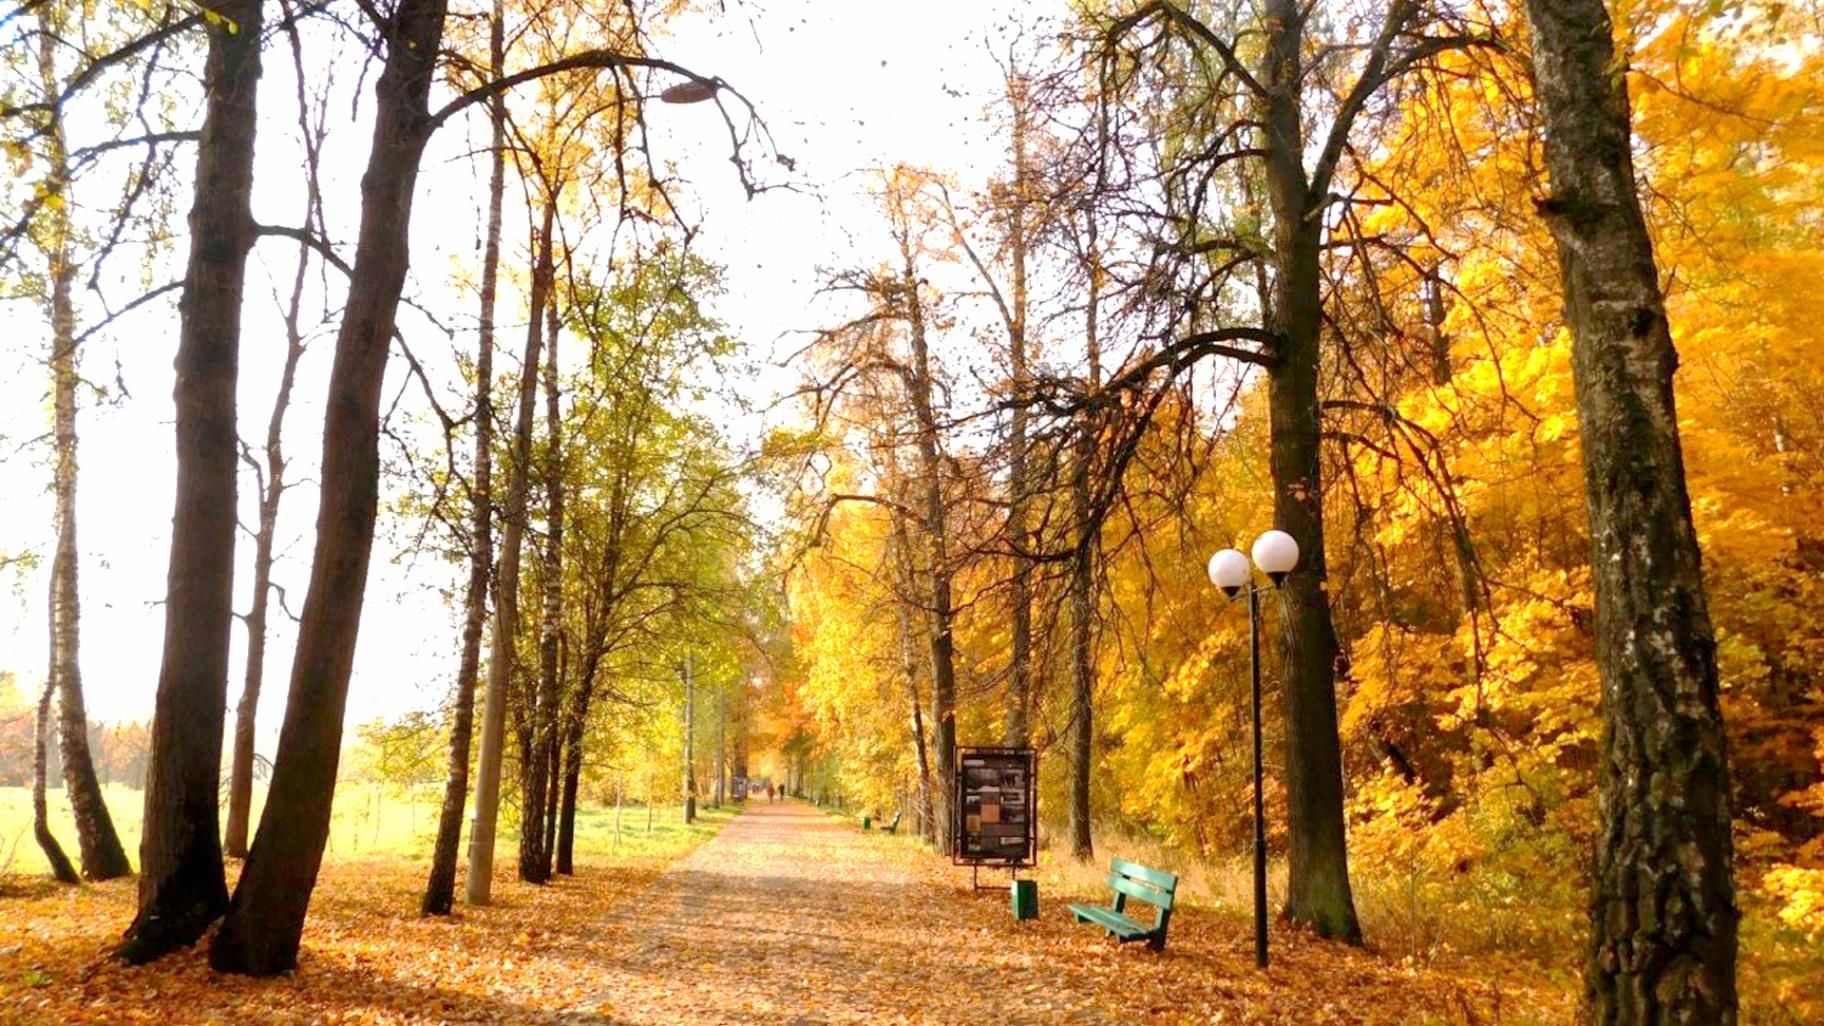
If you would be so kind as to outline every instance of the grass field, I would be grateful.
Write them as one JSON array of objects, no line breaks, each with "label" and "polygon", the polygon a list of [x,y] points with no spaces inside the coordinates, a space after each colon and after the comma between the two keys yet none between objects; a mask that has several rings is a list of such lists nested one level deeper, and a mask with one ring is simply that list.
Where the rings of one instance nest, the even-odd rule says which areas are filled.
[{"label": "grass field", "polygon": [[[442,793],[441,784],[403,790],[362,783],[344,783],[336,792],[326,862],[383,858],[429,859]],[[697,827],[684,828],[678,808],[667,806],[654,809],[651,834],[647,833],[648,816],[645,807],[629,806],[621,812],[618,839],[613,808],[586,808],[578,811],[577,850],[602,855],[674,854],[717,829],[727,816],[708,809]],[[0,878],[28,878],[47,874],[49,867],[32,835],[30,793],[28,788],[0,788]],[[143,793],[135,789],[110,784],[104,795],[130,858],[137,864]],[[64,790],[54,789],[48,793],[52,829],[73,862],[78,854],[74,824]],[[502,842],[517,844],[517,822],[512,808],[503,806]],[[255,823],[260,812],[265,790],[255,790]]]}]

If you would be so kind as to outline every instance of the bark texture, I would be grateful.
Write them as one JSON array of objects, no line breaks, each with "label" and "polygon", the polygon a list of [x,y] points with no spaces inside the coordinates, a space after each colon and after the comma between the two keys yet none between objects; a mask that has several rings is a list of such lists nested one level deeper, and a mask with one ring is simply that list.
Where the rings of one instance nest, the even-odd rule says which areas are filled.
[{"label": "bark texture", "polygon": [[1090,470],[1095,434],[1087,416],[1078,428],[1071,489],[1073,515],[1078,535],[1070,559],[1069,586],[1070,658],[1072,693],[1068,740],[1069,764],[1069,788],[1067,833],[1072,857],[1081,862],[1093,857],[1091,785],[1093,762],[1094,713],[1093,588],[1093,553],[1095,546],[1090,506]]},{"label": "bark texture", "polygon": [[[1070,661],[1072,680],[1071,720],[1069,726],[1069,778],[1067,833],[1073,858],[1082,861],[1093,857],[1092,818],[1092,784],[1094,724],[1094,574],[1099,546],[1099,527],[1092,512],[1091,481],[1098,429],[1092,411],[1084,411],[1075,430],[1075,452],[1072,461],[1071,501],[1074,544],[1069,567]],[[1085,392],[1092,393],[1099,387],[1101,374],[1099,322],[1102,276],[1099,262],[1098,225],[1093,214],[1087,219],[1086,269],[1088,281],[1085,320]]]},{"label": "bark texture", "polygon": [[937,819],[939,852],[949,854],[955,844],[954,799],[956,784],[956,681],[954,660],[952,574],[949,563],[946,504],[933,394],[932,369],[918,277],[908,249],[902,282],[911,348],[905,383],[917,430],[918,483],[929,567],[928,618],[930,665],[933,686],[932,705],[933,757],[937,764],[937,782],[941,811]]},{"label": "bark texture", "polygon": [[324,427],[315,551],[267,805],[230,908],[211,946],[211,964],[219,970],[267,976],[294,969],[300,936],[327,837],[345,711],[374,532],[378,477],[378,413],[389,345],[409,259],[408,240],[414,188],[429,124],[427,106],[445,10],[442,0],[403,0],[385,27],[386,63],[377,84],[373,143],[361,186],[362,210],[350,286],[330,374]]},{"label": "bark texture", "polygon": [[[1031,485],[1027,465],[1029,411],[1023,403],[1015,403],[1009,418],[1009,445],[1007,530],[1014,563],[1009,595],[1011,617],[1009,682],[1004,741],[1010,747],[1026,747],[1030,741],[1030,711],[1032,700],[1032,559],[1027,553],[1031,544],[1028,503]],[[1013,180],[1008,213],[1007,243],[1011,267],[1011,293],[1007,319],[1010,378],[1015,397],[1023,399],[1029,388],[1027,329],[1028,287],[1027,144],[1029,96],[1024,82],[1016,77],[1009,82],[1009,101],[1013,112],[1012,133]]]},{"label": "bark texture", "polygon": [[[495,308],[497,297],[505,163],[505,100],[497,95],[488,104],[491,135],[489,199],[481,281],[476,367],[475,450],[471,493],[469,569],[462,640],[457,680],[453,691],[448,768],[432,862],[420,911],[427,915],[448,915],[453,907],[456,867],[470,776],[475,690],[479,675],[480,643],[487,615],[489,583],[493,560],[492,448],[494,436],[492,392]],[[504,73],[504,19],[501,1],[496,0],[490,23],[490,68],[495,79]]]},{"label": "bark texture", "polygon": [[1335,698],[1337,645],[1326,588],[1320,410],[1317,390],[1322,316],[1319,265],[1323,206],[1327,200],[1305,175],[1301,117],[1303,17],[1295,0],[1268,0],[1265,11],[1269,34],[1263,81],[1268,93],[1265,109],[1266,180],[1273,217],[1274,280],[1270,323],[1278,338],[1275,362],[1269,372],[1270,457],[1276,527],[1291,534],[1299,545],[1300,563],[1280,588],[1283,716],[1286,721],[1289,867],[1286,914],[1323,935],[1359,944],[1361,937],[1348,874],[1343,799],[1343,777]]},{"label": "bark texture", "polygon": [[1585,970],[1585,1020],[1594,1024],[1731,1024],[1737,1017],[1736,965],[1739,915],[1734,894],[1725,736],[1719,703],[1715,644],[1686,484],[1673,392],[1676,355],[1632,166],[1630,113],[1625,76],[1617,70],[1610,19],[1602,0],[1529,0],[1537,97],[1543,116],[1550,197],[1540,204],[1557,241],[1573,360],[1589,511],[1604,725],[1599,773],[1600,819],[1590,906],[1591,940]]},{"label": "bark texture", "polygon": [[261,0],[231,0],[216,8],[236,29],[211,26],[204,83],[206,99],[190,225],[192,235],[182,299],[175,388],[177,476],[163,648],[150,741],[141,851],[138,912],[118,953],[128,961],[147,961],[194,942],[228,905],[219,836],[218,789],[232,618],[237,460],[236,389],[245,262],[256,235],[250,205],[261,54]]},{"label": "bark texture", "polygon": [[[934,843],[938,837],[934,813],[930,757],[919,683],[915,630],[908,600],[902,599],[894,603],[897,619],[897,637],[902,671],[909,699],[910,723],[918,767],[917,790],[915,798],[919,829],[922,836]],[[901,589],[909,596],[915,587],[911,561],[911,546],[905,517],[896,505],[891,512],[895,556]]]}]

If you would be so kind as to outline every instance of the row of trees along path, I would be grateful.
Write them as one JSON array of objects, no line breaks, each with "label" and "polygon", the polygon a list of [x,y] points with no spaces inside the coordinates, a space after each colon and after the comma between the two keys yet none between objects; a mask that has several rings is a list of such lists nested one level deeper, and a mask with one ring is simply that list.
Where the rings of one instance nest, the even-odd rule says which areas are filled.
[{"label": "row of trees along path", "polygon": [[[315,544],[267,807],[231,897],[218,824],[218,781],[233,617],[238,365],[247,255],[261,234],[310,235],[259,225],[252,216],[257,88],[267,27],[296,31],[259,0],[206,5],[209,38],[175,363],[176,483],[164,635],[149,752],[137,915],[118,954],[146,962],[197,941],[214,924],[210,962],[222,971],[271,976],[294,968],[313,884],[322,861],[376,518],[382,388],[407,270],[412,196],[431,134],[514,87],[565,71],[661,69],[716,98],[727,86],[635,51],[587,50],[506,75],[491,39],[490,77],[437,107],[431,100],[451,13],[443,0],[403,0],[378,16],[373,141],[361,183],[361,218],[349,277],[325,402]],[[1601,1022],[1734,1021],[1737,922],[1716,638],[1707,606],[1671,387],[1676,357],[1631,158],[1629,100],[1606,7],[1595,0],[1530,0],[1525,5],[1549,194],[1537,203],[1559,250],[1592,540],[1594,642],[1603,685],[1599,821],[1586,974],[1588,1017]],[[1128,102],[1110,76],[1188,40],[1223,88],[1238,149],[1212,148],[1196,172],[1258,158],[1273,228],[1261,255],[1273,285],[1259,290],[1266,325],[1230,324],[1177,336],[1156,355],[1103,380],[1096,330],[1101,261],[1093,228],[1087,234],[1087,371],[1063,411],[1079,415],[1073,501],[1071,849],[1088,857],[1094,682],[1088,671],[1091,557],[1101,513],[1121,490],[1121,461],[1088,486],[1097,410],[1214,355],[1261,367],[1266,378],[1274,520],[1295,534],[1307,559],[1285,584],[1283,639],[1289,916],[1325,935],[1360,942],[1347,864],[1336,699],[1339,648],[1325,584],[1320,373],[1324,230],[1357,119],[1406,76],[1446,53],[1509,46],[1464,25],[1450,5],[1392,0],[1380,14],[1360,67],[1328,123],[1308,138],[1308,56],[1320,25],[1291,0],[1266,0],[1257,25],[1202,24],[1185,6],[1154,0],[1101,25],[1103,64],[1092,178],[1102,194],[1108,161],[1126,139],[1104,127]],[[70,227],[62,198],[71,169],[61,105],[88,73],[60,87],[50,44],[63,34],[49,6],[26,4],[42,21],[38,59],[49,208],[41,245],[48,265],[58,547],[52,575],[52,668],[36,709],[40,747],[57,692],[84,875],[103,880],[126,871],[125,854],[92,778],[78,671]],[[894,367],[914,431],[919,482],[907,521],[922,528],[932,687],[932,748],[946,754],[956,742],[955,552],[927,325],[936,323],[921,294],[917,235],[902,216],[893,227],[901,258],[891,269],[835,282],[871,299],[870,321],[903,325],[911,356]],[[553,280],[549,197],[529,318],[514,491],[524,491],[544,295]],[[484,708],[472,881],[488,881],[500,719],[493,672]],[[526,819],[547,820],[557,755],[555,729],[522,752]],[[1005,318],[1016,392],[1027,392],[1024,252],[1015,257]],[[246,846],[250,746],[238,739],[227,852]],[[1007,737],[1026,734],[1027,638],[1014,638]],[[59,877],[77,875],[47,829],[42,750],[35,765],[35,834]],[[555,632],[542,636],[536,717],[556,724]],[[424,908],[448,908],[453,815],[448,813]],[[271,524],[283,463],[273,429],[262,481],[261,522]],[[460,813],[469,719],[454,722],[450,812]],[[520,875],[540,882],[551,861],[538,831],[527,832]],[[96,61],[94,71],[197,23],[188,17]],[[969,988],[976,961],[936,966],[946,987]],[[1023,113],[1014,147],[1016,188],[1028,175]],[[1008,517],[1017,555],[1029,529],[1018,503]],[[462,695],[478,674],[473,641],[465,643]],[[935,758],[935,794],[948,795],[952,763]],[[1238,40],[1263,39],[1261,64],[1247,67]],[[517,613],[509,585],[495,615],[509,626]],[[750,194],[739,131],[730,123],[736,165]],[[575,739],[586,722],[586,699],[564,722]],[[471,639],[481,616],[478,589],[464,622]],[[555,566],[563,547],[554,525],[544,562]],[[817,908],[777,913],[817,927]],[[541,597],[550,623],[561,593],[552,586]],[[246,714],[259,694],[258,669],[248,676]],[[1198,257],[1209,240],[1172,241]]]}]

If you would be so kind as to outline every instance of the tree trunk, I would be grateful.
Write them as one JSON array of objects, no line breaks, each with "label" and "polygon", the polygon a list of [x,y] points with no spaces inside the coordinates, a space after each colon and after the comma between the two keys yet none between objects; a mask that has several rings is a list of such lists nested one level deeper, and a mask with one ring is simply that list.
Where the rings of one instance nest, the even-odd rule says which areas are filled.
[{"label": "tree trunk", "polygon": [[[408,264],[408,240],[414,188],[428,128],[428,100],[444,14],[443,0],[402,0],[388,26],[385,67],[377,84],[373,145],[361,186],[362,213],[349,291],[330,375],[323,438],[316,546],[268,801],[230,909],[212,945],[211,964],[219,970],[269,976],[294,968],[303,923],[327,838],[348,691],[373,540],[377,496],[379,402],[395,315]],[[235,38],[258,37],[258,32],[241,31]]]},{"label": "tree trunk", "polygon": [[1431,380],[1434,385],[1445,386],[1451,382],[1453,375],[1450,353],[1450,337],[1444,330],[1446,314],[1443,298],[1442,269],[1434,262],[1423,282],[1423,297],[1427,330],[1427,339],[1431,350],[1432,368]]},{"label": "tree trunk", "polygon": [[1070,582],[1070,660],[1072,675],[1072,700],[1069,730],[1069,765],[1068,834],[1072,857],[1081,862],[1093,857],[1091,786],[1093,763],[1094,660],[1093,641],[1093,555],[1096,545],[1095,528],[1091,521],[1090,498],[1090,462],[1093,456],[1096,434],[1087,412],[1077,430],[1077,451],[1073,469],[1072,502],[1077,538],[1071,557]]},{"label": "tree trunk", "polygon": [[80,668],[80,613],[76,502],[78,433],[76,425],[78,376],[72,284],[76,270],[71,243],[69,170],[55,57],[60,21],[54,4],[40,10],[39,71],[50,114],[45,139],[50,172],[46,190],[64,202],[48,205],[46,252],[49,275],[53,413],[55,524],[57,537],[50,584],[50,678],[57,692],[60,766],[66,794],[74,812],[83,875],[94,881],[126,876],[132,870],[103,798],[90,751]]},{"label": "tree trunk", "polygon": [[1337,644],[1326,590],[1320,412],[1317,391],[1321,310],[1319,267],[1322,197],[1313,196],[1304,170],[1301,113],[1303,17],[1295,0],[1269,0],[1264,14],[1272,29],[1266,59],[1266,180],[1274,218],[1274,292],[1271,315],[1277,339],[1276,362],[1269,372],[1270,457],[1276,527],[1289,532],[1298,543],[1301,563],[1280,587],[1283,711],[1286,723],[1289,860],[1287,915],[1324,935],[1359,944],[1361,938],[1348,876],[1343,801],[1343,778],[1335,699]]},{"label": "tree trunk", "polygon": [[555,871],[566,876],[574,873],[574,850],[575,822],[581,770],[583,765],[582,748],[593,687],[594,666],[588,666],[582,674],[572,695],[572,702],[565,721],[563,786],[555,847]]},{"label": "tree trunk", "polygon": [[560,806],[558,784],[558,773],[564,753],[561,742],[561,733],[554,725],[552,733],[554,739],[549,756],[549,766],[542,839],[540,852],[541,858],[542,882],[548,881],[553,872]]},{"label": "tree trunk", "polygon": [[[910,718],[918,770],[917,795],[917,813],[921,834],[934,844],[937,840],[937,829],[933,811],[931,768],[918,679],[913,626],[908,602],[902,598],[895,601],[899,652],[909,700]],[[895,509],[892,513],[893,536],[902,587],[909,593],[914,588],[914,576],[911,565],[911,546],[904,516]]]},{"label": "tree trunk", "polygon": [[[528,711],[530,730],[529,758],[523,770],[519,867],[520,880],[543,884],[550,876],[544,828],[556,768],[553,748],[557,735],[559,630],[561,613],[561,557],[563,490],[561,425],[556,378],[556,336],[547,337],[544,373],[547,437],[543,471],[547,527],[542,555],[542,611],[539,633],[539,677]],[[537,322],[554,308],[553,230],[555,198],[547,200],[536,273],[543,283],[542,304],[534,304],[530,317]],[[555,317],[548,326],[555,329]]]},{"label": "tree trunk", "polygon": [[[245,620],[248,638],[243,691],[236,708],[227,821],[224,842],[227,857],[246,858],[250,823],[257,709],[262,685],[277,520],[285,485],[286,462],[283,454],[282,431],[297,368],[305,347],[299,317],[311,249],[307,244],[300,244],[292,291],[286,315],[287,353],[267,430],[254,563],[252,601]],[[309,172],[312,180],[305,224],[315,203],[314,165]]]},{"label": "tree trunk", "polygon": [[930,662],[933,683],[932,714],[939,797],[938,847],[941,854],[950,854],[955,844],[954,810],[956,730],[955,715],[956,687],[954,662],[952,572],[948,564],[947,522],[938,434],[933,401],[932,370],[916,270],[908,253],[902,282],[912,350],[906,390],[915,415],[922,506],[929,559]]},{"label": "tree trunk", "polygon": [[[58,696],[58,734],[61,776],[74,815],[83,875],[91,880],[107,880],[130,874],[131,867],[103,797],[88,742],[88,728],[79,661],[78,552],[76,542],[75,488],[77,471],[75,417],[77,379],[73,360],[73,345],[57,342],[60,353],[53,358],[56,462],[55,481],[57,537],[51,580],[52,674]],[[66,313],[68,308],[68,277],[53,287],[62,292]]]},{"label": "tree trunk", "polygon": [[138,912],[117,954],[130,962],[144,962],[194,942],[228,905],[218,826],[218,788],[232,621],[237,455],[236,394],[241,307],[246,259],[256,233],[250,207],[261,40],[261,0],[227,0],[216,8],[235,28],[211,27],[203,93],[206,98],[190,224],[191,244],[182,299],[175,385],[177,475],[163,647],[150,740],[141,850]]},{"label": "tree trunk", "polygon": [[1031,580],[1034,561],[1026,554],[1031,543],[1028,519],[1027,439],[1029,412],[1023,401],[1028,390],[1027,315],[1028,299],[1026,217],[1027,188],[1026,163],[1028,96],[1023,79],[1010,82],[1012,113],[1013,180],[1008,235],[1011,263],[1011,306],[1008,327],[1011,383],[1016,402],[1009,417],[1009,498],[1007,528],[1014,566],[1008,601],[1011,607],[1009,689],[1003,743],[1013,747],[1026,747],[1030,742],[1030,708],[1032,700],[1032,643]]},{"label": "tree trunk", "polygon": [[[274,432],[268,435],[267,462],[268,470],[256,537],[252,604],[245,619],[248,638],[243,690],[236,707],[231,761],[228,811],[224,839],[224,854],[230,858],[246,858],[250,823],[258,700],[263,683],[263,669],[279,492],[282,485],[282,463],[279,458],[276,428],[283,418],[282,405],[289,391],[295,360],[288,360],[281,387],[280,404],[274,408]],[[297,281],[302,282],[302,261]]]},{"label": "tree trunk", "polygon": [[1590,906],[1591,938],[1585,972],[1584,1019],[1599,1024],[1731,1024],[1737,1019],[1738,910],[1734,895],[1725,734],[1719,705],[1716,653],[1687,491],[1674,397],[1675,352],[1631,162],[1629,98],[1614,51],[1611,21],[1601,0],[1529,0],[1537,97],[1541,107],[1551,194],[1540,206],[1557,241],[1573,359],[1592,543],[1597,655],[1603,686],[1598,835]]},{"label": "tree trunk", "polygon": [[685,697],[683,727],[683,767],[684,821],[687,825],[696,820],[696,785],[694,759],[695,712],[695,689],[691,656],[687,652],[684,671]]},{"label": "tree trunk", "polygon": [[[938,826],[930,798],[930,746],[925,739],[925,715],[917,689],[917,671],[907,662],[907,698],[912,706],[912,747],[917,753],[917,822],[927,841],[937,843]],[[912,645],[909,638],[901,643],[908,658],[912,655]]]},{"label": "tree trunk", "polygon": [[[514,440],[503,519],[499,565],[496,574],[496,604],[483,709],[481,745],[477,763],[476,808],[470,832],[465,898],[470,905],[486,905],[490,899],[508,690],[515,663],[519,621],[519,580],[530,477],[531,440],[536,404],[542,337],[540,316],[550,282],[543,272],[548,263],[541,258],[536,264],[529,297],[532,314],[528,323],[524,358],[518,392]],[[540,238],[549,236],[552,223],[547,215]],[[535,240],[535,251],[543,245]]]},{"label": "tree trunk", "polygon": [[[429,879],[421,905],[423,915],[447,915],[452,910],[458,850],[467,795],[474,720],[474,693],[479,674],[480,641],[487,615],[488,586],[493,559],[492,447],[494,438],[492,384],[495,309],[498,286],[506,140],[504,99],[497,96],[488,103],[491,131],[489,201],[480,292],[480,308],[476,366],[475,449],[470,518],[470,566],[458,676],[454,690],[448,767]],[[502,0],[496,0],[490,23],[490,74],[497,79],[504,73],[504,21]]]},{"label": "tree trunk", "polygon": [[[1091,476],[1097,433],[1093,412],[1085,411],[1076,429],[1076,444],[1071,491],[1076,545],[1071,557],[1070,580],[1072,698],[1069,747],[1070,766],[1067,827],[1073,858],[1083,862],[1093,856],[1091,788],[1094,752],[1094,571],[1100,540],[1099,526],[1091,518]],[[1099,325],[1101,286],[1097,221],[1093,212],[1087,215],[1087,298],[1085,312],[1085,392],[1092,393],[1099,388],[1101,371]]]},{"label": "tree trunk", "polygon": [[[299,321],[313,248],[308,242],[299,242],[293,284],[285,315],[287,346],[285,363],[267,427],[264,470],[248,456],[260,480],[260,512],[253,569],[252,605],[245,619],[249,638],[242,695],[237,704],[232,749],[228,814],[224,837],[225,854],[233,858],[246,858],[249,839],[258,701],[262,689],[277,518],[286,483],[282,431],[305,342]],[[321,229],[321,199],[319,177],[321,124],[313,131],[306,85],[301,79],[296,84],[298,127],[307,147],[306,186],[302,225]],[[285,29],[296,67],[303,67],[302,44],[296,25],[288,20]]]},{"label": "tree trunk", "polygon": [[717,709],[718,730],[717,749],[715,761],[717,777],[714,787],[714,805],[719,808],[726,801],[726,795],[724,782],[726,777],[726,740],[727,716],[726,683],[718,684],[717,693]]},{"label": "tree trunk", "polygon": [[564,648],[561,630],[563,609],[561,587],[563,563],[561,557],[564,515],[562,447],[558,402],[557,351],[561,320],[555,296],[556,282],[554,270],[552,296],[546,307],[548,355],[546,381],[551,440],[554,468],[549,471],[556,483],[551,516],[553,563],[555,567],[557,611],[553,617],[556,654],[546,729],[549,738],[545,787],[546,827],[542,850],[544,879],[548,880],[553,871],[559,814],[559,776],[565,755],[562,692],[564,680]]},{"label": "tree trunk", "polygon": [[52,831],[48,822],[47,781],[47,756],[51,718],[50,712],[54,685],[48,678],[38,701],[34,724],[34,761],[32,797],[34,836],[50,865],[54,878],[60,882],[70,884],[80,884],[80,878]]}]

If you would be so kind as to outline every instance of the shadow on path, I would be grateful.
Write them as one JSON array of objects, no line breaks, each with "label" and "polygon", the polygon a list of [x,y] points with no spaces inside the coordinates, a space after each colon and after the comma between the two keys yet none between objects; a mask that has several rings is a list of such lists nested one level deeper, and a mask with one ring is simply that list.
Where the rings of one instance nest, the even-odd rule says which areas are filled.
[{"label": "shadow on path", "polygon": [[917,878],[904,847],[861,832],[801,803],[753,804],[709,842],[667,871],[645,896],[604,920],[604,928],[623,936],[603,961],[602,986],[572,1012],[575,1021],[630,1026],[671,1026],[722,1023],[834,1026],[838,1024],[1112,1024],[1132,1018],[1099,1006],[1092,988],[1075,988],[1068,967],[1042,961],[1013,935],[986,931],[968,917],[956,896]]}]

